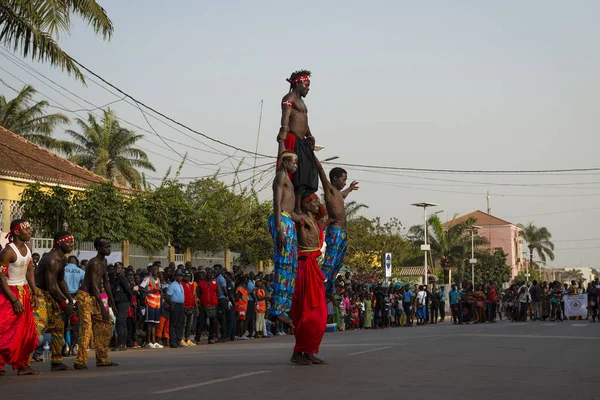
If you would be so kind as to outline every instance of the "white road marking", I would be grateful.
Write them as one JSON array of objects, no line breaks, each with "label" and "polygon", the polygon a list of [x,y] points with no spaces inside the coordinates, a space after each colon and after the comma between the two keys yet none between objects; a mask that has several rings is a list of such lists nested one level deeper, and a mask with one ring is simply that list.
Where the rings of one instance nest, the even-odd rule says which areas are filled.
[{"label": "white road marking", "polygon": [[251,376],[262,374],[270,372],[269,370],[263,370],[259,371],[237,375],[231,377],[215,379],[213,380],[195,384],[177,387],[175,388],[169,389],[153,392],[153,394],[162,394],[175,392],[208,385],[238,379]]},{"label": "white road marking", "polygon": [[501,338],[518,338],[541,339],[566,339],[589,340],[600,340],[600,337],[578,336],[563,336],[541,335],[515,334],[465,334],[460,336],[471,337],[487,337],[494,338],[492,337]]},{"label": "white road marking", "polygon": [[351,355],[357,355],[371,352],[381,350],[388,349],[392,347],[393,346],[386,346],[388,347],[383,347],[367,350],[359,352],[351,353],[347,355],[353,356]]},{"label": "white road marking", "polygon": [[589,324],[573,324],[570,326],[575,327],[584,327],[588,325]]}]

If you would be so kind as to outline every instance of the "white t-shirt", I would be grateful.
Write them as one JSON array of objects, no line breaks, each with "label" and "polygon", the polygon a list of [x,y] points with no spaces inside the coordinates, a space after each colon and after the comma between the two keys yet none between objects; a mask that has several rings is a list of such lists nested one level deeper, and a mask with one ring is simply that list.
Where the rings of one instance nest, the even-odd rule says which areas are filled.
[{"label": "white t-shirt", "polygon": [[417,298],[418,304],[423,305],[427,304],[426,303],[426,300],[427,294],[424,290],[417,293]]}]

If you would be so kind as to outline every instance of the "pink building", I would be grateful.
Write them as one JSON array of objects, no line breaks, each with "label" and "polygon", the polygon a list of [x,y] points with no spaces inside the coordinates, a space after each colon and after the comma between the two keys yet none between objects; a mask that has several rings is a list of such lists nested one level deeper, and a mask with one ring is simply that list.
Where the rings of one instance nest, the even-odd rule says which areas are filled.
[{"label": "pink building", "polygon": [[[488,240],[491,253],[496,249],[502,249],[507,255],[507,265],[511,267],[511,278],[517,275],[523,267],[523,240],[519,237],[520,228],[516,225],[507,221],[481,211],[477,210],[462,216],[458,217],[454,220],[454,224],[463,222],[470,218],[476,219],[474,225],[479,226],[478,234]],[[445,225],[449,225],[453,222],[446,222]]]}]

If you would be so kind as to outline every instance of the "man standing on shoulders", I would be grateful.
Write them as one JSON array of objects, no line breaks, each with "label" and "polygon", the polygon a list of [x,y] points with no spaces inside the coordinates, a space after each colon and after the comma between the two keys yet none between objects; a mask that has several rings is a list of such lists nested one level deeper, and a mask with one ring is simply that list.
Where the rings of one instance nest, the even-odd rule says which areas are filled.
[{"label": "man standing on shoulders", "polygon": [[286,79],[290,84],[289,92],[283,97],[281,105],[282,110],[281,125],[277,138],[278,143],[280,143],[279,154],[284,150],[291,151],[297,155],[298,167],[296,171],[288,172],[294,188],[294,205],[293,210],[297,215],[301,213],[300,201],[302,196],[314,193],[318,190],[318,175],[315,162],[314,149],[315,141],[308,124],[308,109],[303,99],[307,96],[310,90],[310,80],[311,72],[306,70],[299,70],[291,74],[290,78]]},{"label": "man standing on shoulders", "polygon": [[105,292],[108,297],[108,304],[113,310],[113,314],[117,314],[108,275],[106,257],[111,254],[111,243],[108,239],[100,237],[95,239],[94,246],[97,251],[97,255],[89,260],[81,289],[77,292],[76,299],[79,306],[80,316],[80,330],[77,357],[74,364],[75,370],[87,369],[88,356],[87,352],[92,332],[94,338],[96,362],[96,367],[107,367],[118,366],[118,364],[111,362],[108,356],[108,350],[111,337],[112,326],[109,317],[109,312],[102,301],[101,292]]},{"label": "man standing on shoulders", "polygon": [[34,313],[38,336],[45,332],[51,333],[51,371],[61,371],[70,370],[71,368],[62,363],[62,350],[64,338],[65,317],[71,319],[73,312],[73,302],[68,285],[65,279],[65,267],[67,263],[66,254],[71,253],[74,247],[74,239],[72,235],[66,232],[59,232],[54,237],[53,249],[49,252],[44,254],[36,268],[35,275],[39,304]]},{"label": "man standing on shoulders", "polygon": [[0,252],[0,377],[6,373],[3,368],[5,364],[11,365],[13,369],[18,370],[18,375],[38,375],[39,373],[29,366],[30,355],[38,346],[38,337],[33,312],[39,303],[36,294],[37,290],[34,277],[34,266],[31,255],[31,249],[25,244],[31,239],[31,229],[28,222],[21,219],[13,220],[7,237],[10,243]]},{"label": "man standing on shoulders", "polygon": [[319,173],[324,192],[325,200],[328,216],[328,224],[325,235],[325,241],[327,245],[326,252],[322,266],[322,270],[326,279],[326,296],[331,298],[334,291],[334,280],[342,267],[348,244],[347,237],[347,219],[344,204],[344,200],[351,191],[358,190],[358,182],[353,181],[347,189],[343,190],[346,185],[347,177],[347,172],[343,169],[338,167],[334,168],[330,171],[328,179],[319,160],[316,160]]}]

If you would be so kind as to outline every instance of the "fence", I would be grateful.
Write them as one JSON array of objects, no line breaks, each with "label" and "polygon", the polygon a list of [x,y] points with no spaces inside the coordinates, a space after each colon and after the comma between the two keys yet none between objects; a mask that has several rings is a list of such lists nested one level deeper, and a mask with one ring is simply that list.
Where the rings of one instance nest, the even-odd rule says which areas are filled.
[{"label": "fence", "polygon": [[[53,239],[49,238],[31,238],[30,241],[33,253],[38,253],[41,255],[52,250],[53,244]],[[96,252],[93,242],[79,242],[75,241],[75,252],[79,251],[82,252]],[[111,247],[111,251],[114,253],[120,253],[122,250],[122,246],[121,242],[112,242]]]},{"label": "fence", "polygon": [[130,244],[129,249],[129,264],[133,266],[136,269],[141,268],[145,268],[151,263],[155,261],[160,261],[163,266],[168,265],[169,261],[169,248],[165,247],[157,252],[152,254],[143,248],[136,245]]},{"label": "fence", "polygon": [[[131,265],[136,269],[140,268],[145,269],[151,263],[155,261],[160,261],[163,267],[167,266],[171,260],[178,264],[183,264],[186,260],[186,254],[172,253],[170,258],[169,254],[173,249],[167,246],[157,252],[151,253],[139,246],[118,241],[112,243],[111,250],[113,254],[113,259],[109,258],[109,262],[124,261]],[[226,258],[226,252],[204,252],[200,251],[195,253],[187,252],[188,257],[191,256],[190,261],[194,267],[208,267],[216,264],[227,265]],[[31,238],[32,251],[42,255],[50,251],[53,245],[53,239],[49,238]],[[93,242],[76,242],[74,254],[80,258],[84,255],[88,258],[92,257],[95,250]],[[230,252],[230,263],[235,264],[241,257],[241,253],[236,253]]]}]

